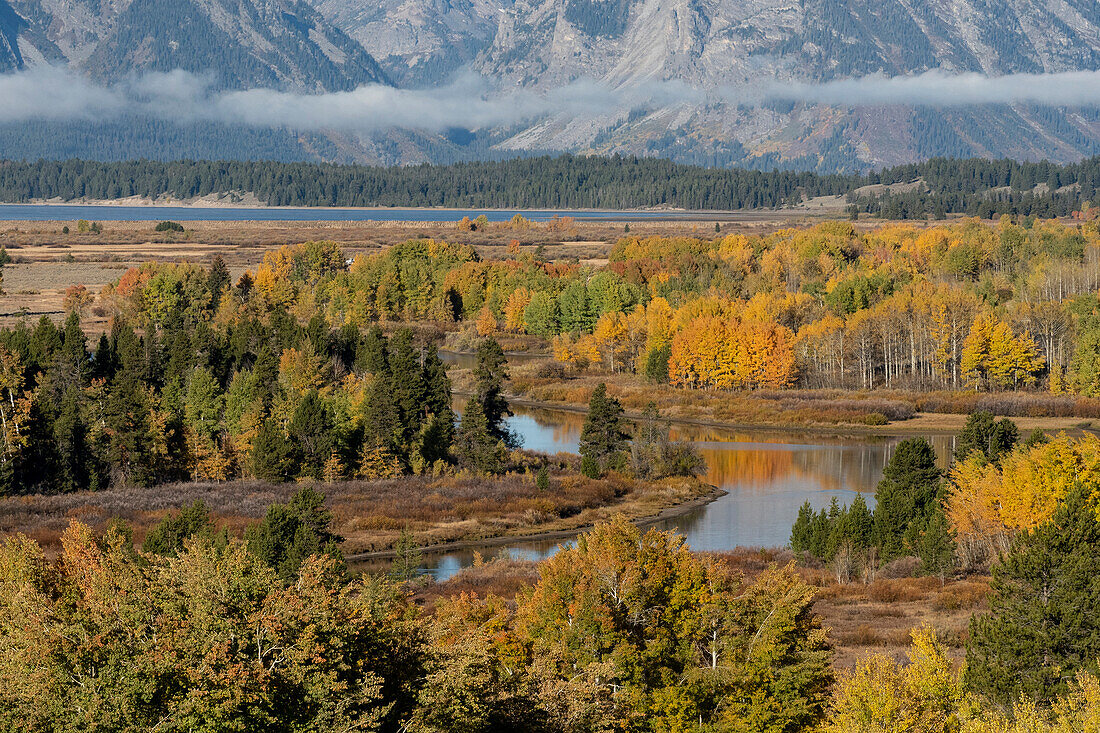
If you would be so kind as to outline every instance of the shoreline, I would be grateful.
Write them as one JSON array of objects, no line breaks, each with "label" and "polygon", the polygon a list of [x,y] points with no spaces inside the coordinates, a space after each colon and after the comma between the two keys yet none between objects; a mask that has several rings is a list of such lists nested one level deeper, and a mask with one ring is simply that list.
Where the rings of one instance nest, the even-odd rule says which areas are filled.
[{"label": "shoreline", "polygon": [[[459,551],[477,550],[484,548],[499,547],[515,543],[573,539],[591,529],[592,525],[588,524],[568,529],[553,530],[515,535],[501,535],[477,539],[461,540],[416,548],[418,552],[428,555],[436,555]],[[666,520],[678,518],[694,510],[707,505],[728,494],[726,490],[710,484],[710,491],[687,501],[665,508],[655,515],[631,519],[632,523],[641,528],[648,527]],[[352,563],[392,559],[397,556],[397,550],[390,549],[345,555],[345,562]]]},{"label": "shoreline", "polygon": [[[835,424],[763,423],[738,423],[702,418],[662,415],[661,420],[670,424],[738,431],[785,433],[805,433],[843,437],[894,437],[926,434],[933,435],[950,435],[958,433],[964,425],[969,414],[943,413],[916,413],[914,417],[904,421],[895,421],[882,425]],[[1076,418],[1018,417],[1008,416],[1022,432],[1037,429],[1049,432],[1085,433],[1099,430],[1093,418]],[[508,403],[530,408],[579,414],[587,414],[587,408],[581,405],[533,400],[507,394]],[[629,421],[640,421],[645,418],[639,413],[626,410],[622,415]],[[453,396],[469,397],[472,393],[454,390]]]}]

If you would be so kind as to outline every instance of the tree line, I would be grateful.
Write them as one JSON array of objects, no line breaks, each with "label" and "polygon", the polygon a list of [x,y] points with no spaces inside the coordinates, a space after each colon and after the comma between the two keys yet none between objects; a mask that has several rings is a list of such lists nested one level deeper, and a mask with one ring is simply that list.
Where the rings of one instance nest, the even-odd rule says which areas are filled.
[{"label": "tree line", "polygon": [[[892,218],[941,218],[950,212],[977,215],[1065,216],[1092,199],[1100,180],[1100,157],[1069,165],[976,159],[936,159],[861,175],[830,175],[782,170],[768,171],[714,168],[680,164],[657,158],[626,156],[607,157],[566,155],[484,162],[388,167],[261,161],[135,161],[101,162],[80,160],[0,162],[0,201],[19,202],[41,199],[109,199],[133,196],[191,198],[215,193],[250,192],[271,206],[441,206],[463,208],[589,208],[622,209],[663,206],[703,210],[777,208],[819,196],[849,196],[855,211],[868,211]],[[867,185],[920,182],[910,193],[859,191]]]},{"label": "tree line", "polygon": [[[613,248],[607,266],[546,260],[541,251],[515,246],[504,259],[482,260],[472,247],[427,240],[410,241],[359,260],[338,277],[326,306],[333,320],[431,321],[488,335],[500,332],[530,334],[550,339],[555,357],[572,368],[633,373],[683,386],[710,389],[808,387],[1009,390],[1044,387],[1053,393],[1095,394],[1100,388],[1100,311],[1094,294],[1100,286],[1100,230],[1092,222],[1074,228],[1055,222],[1014,222],[1006,216],[993,227],[973,220],[927,228],[888,226],[863,232],[842,221],[759,236],[717,234],[713,239],[624,236]],[[267,298],[283,299],[285,265],[274,256],[257,271]],[[489,225],[513,229],[519,237],[529,224],[526,220]]]}]

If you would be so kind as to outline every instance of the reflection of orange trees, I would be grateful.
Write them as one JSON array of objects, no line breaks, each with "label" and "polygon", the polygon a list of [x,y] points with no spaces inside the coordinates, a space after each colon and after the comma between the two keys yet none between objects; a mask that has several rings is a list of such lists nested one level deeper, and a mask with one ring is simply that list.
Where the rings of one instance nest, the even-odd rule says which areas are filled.
[{"label": "reflection of orange trees", "polygon": [[736,443],[731,443],[728,448],[705,448],[699,449],[708,466],[706,481],[719,486],[741,485],[763,487],[767,494],[771,489],[795,483],[811,485],[822,490],[837,491],[847,488],[865,489],[858,477],[853,477],[854,482],[846,481],[849,471],[840,452],[776,450],[753,448],[738,448]]}]

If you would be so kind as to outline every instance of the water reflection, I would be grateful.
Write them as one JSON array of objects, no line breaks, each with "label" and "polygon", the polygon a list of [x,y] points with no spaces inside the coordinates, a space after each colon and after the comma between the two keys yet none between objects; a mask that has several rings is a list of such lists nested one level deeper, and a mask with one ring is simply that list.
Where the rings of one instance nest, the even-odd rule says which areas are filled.
[{"label": "water reflection", "polygon": [[[833,437],[799,432],[733,431],[679,425],[671,431],[673,439],[694,441],[708,464],[705,480],[729,492],[714,502],[656,527],[680,531],[695,550],[720,551],[742,546],[785,546],[799,507],[807,500],[816,508],[825,508],[835,496],[843,505],[862,492],[873,507],[873,492],[900,436]],[[549,453],[577,451],[584,416],[578,413],[515,407],[516,415],[509,419],[509,427],[523,439],[525,447]],[[517,559],[543,559],[556,550],[558,542],[523,542],[481,552],[485,557],[502,553]],[[473,562],[473,552],[462,552],[427,558],[425,570],[441,580]],[[941,468],[947,466],[955,436],[926,436],[935,448]]]}]

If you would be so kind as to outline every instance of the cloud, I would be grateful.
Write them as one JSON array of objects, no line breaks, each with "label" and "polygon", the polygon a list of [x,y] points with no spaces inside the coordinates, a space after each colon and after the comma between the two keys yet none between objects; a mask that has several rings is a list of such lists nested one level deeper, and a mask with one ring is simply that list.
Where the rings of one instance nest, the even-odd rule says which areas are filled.
[{"label": "cloud", "polygon": [[715,103],[758,104],[769,99],[848,107],[894,105],[933,105],[942,106],[1021,103],[1061,106],[1100,105],[1100,72],[1072,72],[989,77],[978,74],[951,74],[938,70],[910,76],[890,77],[879,75],[821,83],[763,83],[753,86],[700,89],[678,81],[658,81],[613,87],[587,78],[545,91],[504,89],[475,74],[461,75],[449,84],[431,89],[400,89],[370,84],[348,92],[309,94],[267,89],[224,91],[213,89],[210,78],[181,71],[148,74],[109,86],[100,86],[68,70],[55,67],[38,67],[0,76],[0,123],[36,120],[101,120],[136,114],[177,121],[207,120],[261,127],[286,127],[301,130],[333,129],[368,133],[398,127],[438,132],[453,127],[472,129],[507,126],[548,117],[569,119],[614,118],[634,109]]},{"label": "cloud", "polygon": [[898,105],[962,106],[991,104],[1030,104],[1052,106],[1090,106],[1100,104],[1100,71],[1081,71],[1040,74],[1017,74],[994,77],[973,73],[953,74],[940,70],[933,70],[918,75],[891,77],[876,75],[817,84],[792,83],[769,88],[766,94],[769,98],[850,107]]}]

